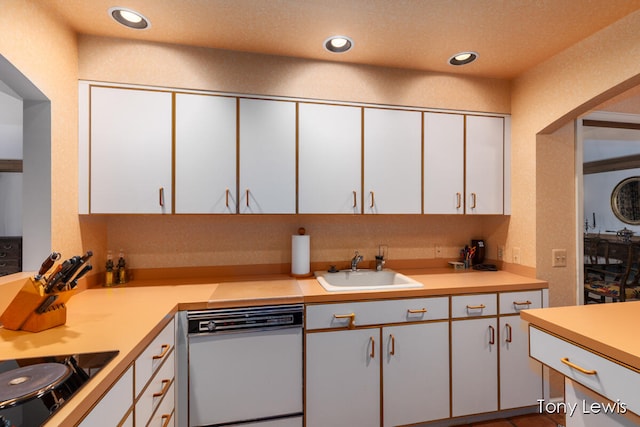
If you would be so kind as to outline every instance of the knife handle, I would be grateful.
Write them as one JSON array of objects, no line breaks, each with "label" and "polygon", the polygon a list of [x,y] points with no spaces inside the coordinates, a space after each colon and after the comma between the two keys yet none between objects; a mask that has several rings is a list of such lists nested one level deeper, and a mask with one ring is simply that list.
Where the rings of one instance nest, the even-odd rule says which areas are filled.
[{"label": "knife handle", "polygon": [[41,276],[45,274],[61,256],[60,253],[56,252],[52,252],[45,260],[42,264],[39,271],[38,272],[38,276]]},{"label": "knife handle", "polygon": [[94,267],[90,264],[88,264],[75,276],[71,282],[69,282],[69,289],[74,289],[77,285],[78,280]]}]

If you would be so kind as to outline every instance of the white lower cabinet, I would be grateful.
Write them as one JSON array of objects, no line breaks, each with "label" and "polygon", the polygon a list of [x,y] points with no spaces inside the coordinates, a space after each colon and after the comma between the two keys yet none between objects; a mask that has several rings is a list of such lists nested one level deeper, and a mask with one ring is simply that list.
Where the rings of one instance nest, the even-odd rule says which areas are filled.
[{"label": "white lower cabinet", "polygon": [[367,328],[366,329],[346,330],[312,333],[306,334],[306,405],[305,409],[306,427],[375,426],[379,425],[380,409],[380,374],[379,351],[375,351],[380,341],[380,328]]},{"label": "white lower cabinet", "polygon": [[[81,427],[112,427],[120,424],[133,406],[133,367],[131,366],[103,397],[79,425]],[[130,415],[127,420],[131,421]]]},{"label": "white lower cabinet", "polygon": [[383,337],[382,341],[383,403],[383,426],[388,427],[449,418],[449,351],[448,347],[449,331],[448,321],[442,322],[424,323],[386,327],[382,329]]},{"label": "white lower cabinet", "polygon": [[494,317],[463,320],[456,320],[451,323],[451,355],[452,413],[453,417],[496,411],[498,407],[498,358],[497,335],[497,319]]}]

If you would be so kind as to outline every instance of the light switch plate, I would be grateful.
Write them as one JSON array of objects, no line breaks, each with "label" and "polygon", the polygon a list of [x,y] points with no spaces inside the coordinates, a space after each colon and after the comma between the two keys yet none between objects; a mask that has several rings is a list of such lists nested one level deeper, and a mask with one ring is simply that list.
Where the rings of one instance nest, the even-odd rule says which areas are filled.
[{"label": "light switch plate", "polygon": [[567,250],[565,249],[552,249],[552,267],[566,267],[567,265]]}]

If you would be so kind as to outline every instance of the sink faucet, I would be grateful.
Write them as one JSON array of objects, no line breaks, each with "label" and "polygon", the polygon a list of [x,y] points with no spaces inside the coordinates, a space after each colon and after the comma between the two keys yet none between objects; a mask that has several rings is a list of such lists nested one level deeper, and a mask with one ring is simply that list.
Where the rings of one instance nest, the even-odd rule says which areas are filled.
[{"label": "sink faucet", "polygon": [[362,261],[363,260],[363,256],[358,254],[360,253],[357,251],[355,251],[355,256],[352,258],[351,263],[351,271],[356,271],[357,269],[358,263]]}]

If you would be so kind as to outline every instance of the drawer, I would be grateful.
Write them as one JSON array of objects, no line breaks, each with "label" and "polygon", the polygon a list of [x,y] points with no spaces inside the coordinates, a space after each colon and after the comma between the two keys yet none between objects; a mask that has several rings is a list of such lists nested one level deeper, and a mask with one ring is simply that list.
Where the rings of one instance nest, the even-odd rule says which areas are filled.
[{"label": "drawer", "polygon": [[449,315],[448,297],[423,298],[361,302],[352,302],[332,304],[306,305],[306,330],[333,328],[341,328],[348,327],[351,320],[350,316],[352,313],[355,326],[360,326],[434,320],[447,319]]},{"label": "drawer", "polygon": [[497,294],[493,293],[489,294],[478,294],[454,296],[452,298],[452,305],[451,314],[452,318],[460,318],[497,315]]},{"label": "drawer", "polygon": [[[157,410],[153,415],[151,419],[148,424],[141,424],[146,425],[149,427],[173,427],[175,424],[175,403],[174,399],[164,398],[161,402]],[[167,392],[167,397],[174,395],[175,388],[173,382]]]},{"label": "drawer", "polygon": [[519,314],[520,310],[538,308],[542,308],[542,290],[533,290],[531,291],[505,292],[499,294],[499,312],[501,315],[508,314]]},{"label": "drawer", "polygon": [[169,389],[173,383],[175,370],[174,357],[175,359],[175,351],[172,351],[167,355],[165,363],[159,369],[156,375],[152,378],[147,387],[143,392],[136,403],[135,410],[135,425],[140,426],[146,426],[153,412],[161,403],[165,399],[169,399],[175,402],[175,397],[169,393]]},{"label": "drawer", "polygon": [[169,323],[156,337],[135,361],[135,397],[139,396],[149,380],[169,355],[175,344],[175,339],[174,318]]},{"label": "drawer", "polygon": [[[585,349],[534,327],[529,327],[530,342],[530,356],[542,363],[614,402],[619,401],[626,404],[627,408],[636,414],[640,414],[640,374],[632,370]],[[567,362],[574,365],[570,367]]]}]

